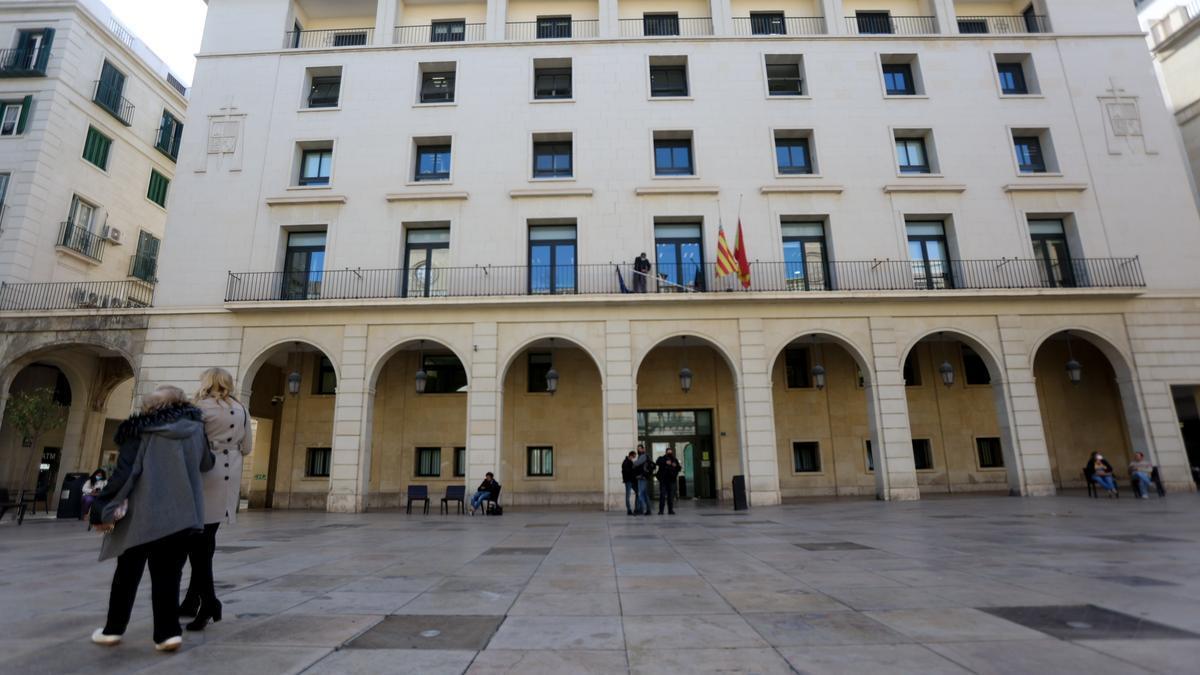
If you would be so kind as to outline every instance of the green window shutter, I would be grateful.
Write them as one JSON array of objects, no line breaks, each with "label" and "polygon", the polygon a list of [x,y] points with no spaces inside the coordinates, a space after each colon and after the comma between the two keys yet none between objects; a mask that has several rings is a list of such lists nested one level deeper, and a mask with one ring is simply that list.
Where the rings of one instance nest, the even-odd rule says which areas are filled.
[{"label": "green window shutter", "polygon": [[46,28],[42,31],[43,39],[42,46],[38,56],[36,67],[37,70],[44,73],[46,70],[51,53],[55,32],[53,28]]},{"label": "green window shutter", "polygon": [[150,178],[147,196],[153,202],[165,208],[165,204],[170,180],[155,170],[152,170]]},{"label": "green window shutter", "polygon": [[18,121],[16,132],[19,135],[24,133],[30,115],[33,99],[33,95],[28,95],[23,98],[21,105],[21,112]]},{"label": "green window shutter", "polygon": [[84,149],[83,154],[83,158],[102,169],[107,170],[107,166],[111,144],[111,140],[102,134],[93,127],[89,127]]}]

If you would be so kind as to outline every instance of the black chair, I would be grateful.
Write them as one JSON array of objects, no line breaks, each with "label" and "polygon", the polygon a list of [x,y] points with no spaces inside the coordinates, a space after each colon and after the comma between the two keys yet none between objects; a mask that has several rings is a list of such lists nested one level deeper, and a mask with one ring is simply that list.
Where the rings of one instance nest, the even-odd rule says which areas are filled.
[{"label": "black chair", "polygon": [[36,507],[38,502],[43,502],[43,513],[48,513],[49,497],[48,499],[49,486],[45,485],[40,485],[33,492],[23,491],[20,500],[23,505],[27,504],[30,505],[30,512],[36,515]]},{"label": "black chair", "polygon": [[457,502],[457,509],[459,514],[465,514],[465,491],[466,489],[464,485],[451,485],[446,487],[446,495],[440,500],[441,513],[448,514],[450,502]]},{"label": "black chair", "polygon": [[17,509],[17,516],[19,523],[23,518],[23,505],[18,501],[12,500],[9,491],[0,487],[0,520],[8,510],[13,508]]},{"label": "black chair", "polygon": [[410,485],[407,494],[407,500],[406,513],[411,514],[412,505],[414,501],[424,501],[423,513],[427,515],[430,511],[430,499],[428,495],[428,486],[424,485]]},{"label": "black chair", "polygon": [[[1152,467],[1151,479],[1155,486],[1157,493],[1160,498],[1165,498],[1166,491],[1161,479],[1158,466]],[[1136,498],[1141,498],[1141,482],[1131,475],[1130,480],[1133,493]]]},{"label": "black chair", "polygon": [[503,486],[497,486],[489,495],[488,497],[483,500],[482,506],[483,514],[488,516],[488,508],[491,503],[499,507],[499,496]]},{"label": "black chair", "polygon": [[[1083,469],[1083,474],[1089,497],[1098,499],[1100,486],[1093,480],[1094,471],[1090,464]],[[1114,496],[1119,499],[1119,489],[1114,489]],[[1114,477],[1114,486],[1116,486],[1115,475]]]}]

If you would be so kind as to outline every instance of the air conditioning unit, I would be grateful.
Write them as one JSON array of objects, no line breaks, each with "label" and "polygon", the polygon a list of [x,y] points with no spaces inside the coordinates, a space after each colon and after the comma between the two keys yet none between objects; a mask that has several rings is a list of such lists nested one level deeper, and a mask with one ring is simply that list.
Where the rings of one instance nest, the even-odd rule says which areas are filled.
[{"label": "air conditioning unit", "polygon": [[106,227],[103,229],[102,237],[115,244],[120,244],[122,237],[122,231],[114,227]]}]

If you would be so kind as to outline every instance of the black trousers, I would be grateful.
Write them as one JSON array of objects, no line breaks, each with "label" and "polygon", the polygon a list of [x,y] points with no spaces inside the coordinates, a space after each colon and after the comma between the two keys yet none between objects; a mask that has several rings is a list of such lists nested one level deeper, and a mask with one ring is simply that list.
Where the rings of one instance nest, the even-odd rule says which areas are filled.
[{"label": "black trousers", "polygon": [[670,481],[659,481],[659,514],[663,513],[664,503],[669,511],[673,512],[676,500],[678,483],[675,479]]},{"label": "black trousers", "polygon": [[130,548],[118,557],[110,593],[108,613],[104,633],[110,635],[120,635],[124,633],[128,625],[139,585],[145,568],[149,566],[152,588],[152,600],[154,628],[152,637],[157,644],[182,633],[178,618],[178,599],[182,570],[187,554],[187,548],[190,531],[185,530],[148,543]]},{"label": "black trousers", "polygon": [[202,533],[197,532],[189,539],[188,558],[191,569],[191,576],[186,596],[190,598],[197,597],[201,602],[201,612],[205,613],[216,605],[218,600],[215,593],[213,569],[213,558],[215,554],[215,539],[220,523],[206,524]]}]

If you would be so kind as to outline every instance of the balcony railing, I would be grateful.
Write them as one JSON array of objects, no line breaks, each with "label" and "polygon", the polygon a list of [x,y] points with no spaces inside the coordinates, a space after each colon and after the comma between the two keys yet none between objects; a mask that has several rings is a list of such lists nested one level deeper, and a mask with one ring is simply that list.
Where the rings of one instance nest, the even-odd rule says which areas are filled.
[{"label": "balcony railing", "polygon": [[598,37],[599,20],[572,20],[568,22],[555,23],[529,22],[507,22],[505,40],[528,41],[548,39],[586,39]]},{"label": "balcony railing", "polygon": [[939,32],[936,16],[889,16],[872,14],[846,17],[846,27],[849,34],[856,35],[896,34],[903,35],[918,35],[935,34]]},{"label": "balcony railing", "polygon": [[95,84],[93,101],[106,110],[126,126],[132,126],[135,106],[122,96],[123,88],[102,80],[96,80]]},{"label": "balcony railing", "polygon": [[12,49],[0,50],[0,77],[26,77],[45,76],[50,53],[48,49],[39,49],[18,48]]},{"label": "balcony railing", "polygon": [[84,309],[119,309],[149,307],[153,305],[154,287],[131,281],[109,281],[103,282],[0,283],[0,311],[38,311]]},{"label": "balcony railing", "polygon": [[401,45],[428,44],[463,42],[480,42],[486,39],[486,23],[468,23],[462,25],[462,32],[456,31],[439,30],[440,26],[436,24],[397,26],[395,30],[395,43]]},{"label": "balcony railing", "polygon": [[686,37],[709,36],[713,35],[713,24],[710,17],[678,18],[671,16],[650,16],[638,19],[620,19],[620,36],[624,38],[633,37]]},{"label": "balcony railing", "polygon": [[102,261],[106,243],[105,239],[80,226],[68,221],[60,224],[60,229],[57,241],[58,246],[78,253],[97,262]]},{"label": "balcony railing", "polygon": [[360,300],[407,298],[498,297],[561,295],[615,295],[637,292],[689,294],[719,292],[898,291],[947,291],[959,289],[995,290],[1061,288],[1139,288],[1145,286],[1138,258],[1075,259],[1064,265],[1050,264],[1045,260],[1011,259],[916,262],[904,260],[842,261],[824,263],[758,262],[751,263],[751,287],[745,290],[734,277],[718,278],[715,264],[686,264],[679,266],[661,266],[643,283],[636,282],[631,263],[552,267],[490,266],[402,269],[358,269],[288,272],[229,273],[225,302]]},{"label": "balcony railing", "polygon": [[316,49],[367,46],[373,42],[374,32],[374,27],[321,30],[313,30],[291,31],[285,33],[284,44],[284,49]]},{"label": "balcony railing", "polygon": [[1046,33],[1050,32],[1048,17],[1039,15],[1028,16],[957,16],[957,22],[959,33],[966,34],[1013,34]]},{"label": "balcony railing", "polygon": [[824,17],[785,17],[782,23],[774,21],[768,21],[753,16],[749,17],[733,17],[733,24],[734,34],[740,36],[752,35],[757,36],[788,35],[821,35],[827,32],[825,21]]},{"label": "balcony railing", "polygon": [[134,255],[130,260],[129,276],[151,284],[157,283],[157,258],[145,255]]}]

